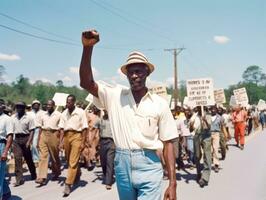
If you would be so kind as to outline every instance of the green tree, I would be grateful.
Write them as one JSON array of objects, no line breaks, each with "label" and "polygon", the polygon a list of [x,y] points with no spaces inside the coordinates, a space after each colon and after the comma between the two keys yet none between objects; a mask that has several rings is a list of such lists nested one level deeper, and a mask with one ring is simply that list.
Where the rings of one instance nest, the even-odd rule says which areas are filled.
[{"label": "green tree", "polygon": [[17,79],[15,83],[13,81],[13,85],[16,92],[17,91],[19,95],[27,95],[29,92],[31,88],[31,85],[28,78],[26,78],[22,75],[20,75]]},{"label": "green tree", "polygon": [[258,84],[262,84],[263,80],[264,78],[265,80],[265,74],[263,73],[261,68],[260,67],[256,65],[252,65],[252,66],[247,67],[247,69],[243,72],[242,77],[244,80],[244,82],[249,83],[254,83],[258,85]]}]

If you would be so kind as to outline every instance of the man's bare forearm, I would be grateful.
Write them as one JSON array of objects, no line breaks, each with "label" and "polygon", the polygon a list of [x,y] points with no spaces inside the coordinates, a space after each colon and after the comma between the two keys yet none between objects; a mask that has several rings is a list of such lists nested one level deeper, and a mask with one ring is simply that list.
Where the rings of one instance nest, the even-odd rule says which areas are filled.
[{"label": "man's bare forearm", "polygon": [[169,180],[169,185],[172,186],[176,187],[176,178],[175,161],[175,156],[173,144],[171,141],[168,141],[164,143],[164,149],[163,153],[166,166],[168,172]]},{"label": "man's bare forearm", "polygon": [[9,134],[11,135],[8,135],[6,145],[4,151],[5,152],[7,153],[9,150],[12,144],[13,140],[13,134]]},{"label": "man's bare forearm", "polygon": [[93,47],[89,46],[87,47],[83,47],[83,51],[82,56],[79,73],[80,77],[80,86],[85,89],[93,95],[97,97],[98,97],[97,86],[96,82],[94,81],[91,64],[91,59],[92,55]]}]

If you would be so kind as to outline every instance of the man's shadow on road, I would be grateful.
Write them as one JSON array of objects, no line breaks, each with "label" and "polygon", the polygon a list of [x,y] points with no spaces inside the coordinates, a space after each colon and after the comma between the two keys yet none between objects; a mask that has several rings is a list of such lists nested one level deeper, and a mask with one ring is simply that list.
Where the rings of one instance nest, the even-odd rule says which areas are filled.
[{"label": "man's shadow on road", "polygon": [[191,180],[192,181],[196,181],[197,177],[197,175],[193,173],[191,173],[187,170],[185,169],[181,170],[185,172],[185,174],[177,173],[176,174],[176,180],[180,181],[184,179],[185,181],[185,183],[189,184]]},{"label": "man's shadow on road", "polygon": [[22,200],[22,198],[18,196],[14,195],[12,195],[10,199],[11,200]]}]

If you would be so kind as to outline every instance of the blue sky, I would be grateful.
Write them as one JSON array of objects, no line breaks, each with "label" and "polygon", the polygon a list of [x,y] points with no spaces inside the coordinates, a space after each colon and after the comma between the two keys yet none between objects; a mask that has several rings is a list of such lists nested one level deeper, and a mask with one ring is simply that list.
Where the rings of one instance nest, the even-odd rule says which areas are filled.
[{"label": "blue sky", "polygon": [[[266,2],[262,0],[209,0],[195,1],[166,0],[162,1],[148,0],[138,0],[132,1],[124,0],[0,0],[0,64],[6,67],[5,81],[9,82],[14,81],[21,73],[33,82],[37,80],[49,81],[53,83],[62,79],[65,85],[79,85],[78,73],[82,49],[80,37],[82,31],[89,28],[94,28],[99,31],[101,40],[94,49],[93,62],[96,79],[111,82],[126,84],[125,77],[118,73],[118,69],[125,61],[128,54],[134,50],[142,51],[156,67],[149,80],[149,84],[171,84],[173,75],[173,55],[163,49],[183,47],[187,48],[178,57],[178,76],[180,80],[184,80],[193,78],[212,77],[216,88],[225,87],[241,80],[242,72],[250,65],[259,65],[266,73],[266,61],[265,57],[266,47]],[[72,45],[63,44],[37,39],[8,30],[4,26],[38,36],[76,44]],[[3,14],[37,27],[54,34],[48,34],[21,24],[3,16]]]}]

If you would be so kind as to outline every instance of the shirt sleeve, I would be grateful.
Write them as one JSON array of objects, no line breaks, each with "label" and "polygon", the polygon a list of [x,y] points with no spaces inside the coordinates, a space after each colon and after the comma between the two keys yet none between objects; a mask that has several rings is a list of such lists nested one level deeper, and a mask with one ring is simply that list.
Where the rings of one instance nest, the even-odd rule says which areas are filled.
[{"label": "shirt sleeve", "polygon": [[36,117],[35,124],[36,122],[35,126],[38,127],[42,127],[43,123],[42,117],[43,119],[43,113],[38,113]]},{"label": "shirt sleeve", "polygon": [[100,109],[104,109],[108,111],[109,109],[110,101],[112,101],[113,97],[113,93],[117,88],[110,85],[105,84],[97,82],[98,86],[98,98],[94,96],[93,99],[93,104]]},{"label": "shirt sleeve", "polygon": [[162,141],[166,141],[171,140],[178,137],[179,135],[177,131],[177,126],[170,110],[166,102],[162,104],[162,112],[159,121],[159,139]]},{"label": "shirt sleeve", "polygon": [[32,130],[36,128],[35,122],[34,117],[33,119],[30,115],[29,120],[29,130]]},{"label": "shirt sleeve", "polygon": [[88,127],[88,122],[86,114],[84,110],[82,110],[82,130],[89,128]]},{"label": "shirt sleeve", "polygon": [[7,120],[6,127],[6,133],[7,135],[15,133],[14,132],[14,125],[13,120],[14,119],[10,118]]}]

